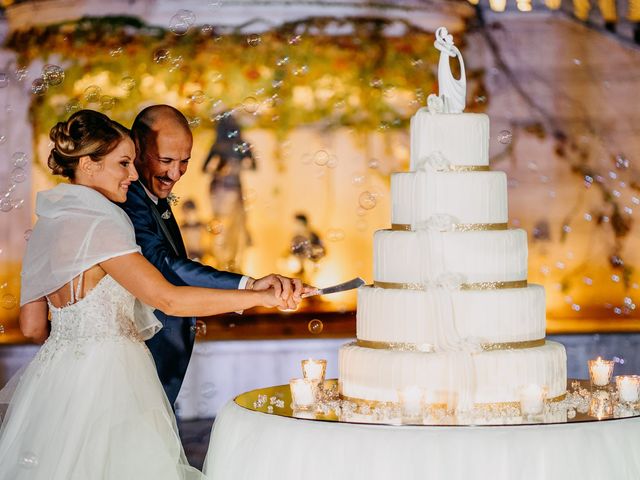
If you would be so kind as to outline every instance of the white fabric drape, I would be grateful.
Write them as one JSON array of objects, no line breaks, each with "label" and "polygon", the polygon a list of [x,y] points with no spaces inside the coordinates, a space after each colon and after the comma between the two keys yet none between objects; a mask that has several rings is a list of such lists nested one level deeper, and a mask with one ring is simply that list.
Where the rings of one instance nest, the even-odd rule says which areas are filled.
[{"label": "white fabric drape", "polygon": [[[134,228],[127,214],[97,191],[89,187],[72,184],[60,184],[52,189],[38,193],[36,203],[37,221],[30,236],[23,262],[21,284],[21,306],[56,291],[86,270],[110,258],[141,251],[135,240]],[[155,317],[151,308],[137,301],[135,312],[136,327],[144,340],[149,339],[161,328],[161,324]]]},{"label": "white fabric drape", "polygon": [[596,479],[637,480],[640,476],[640,418],[598,422],[534,426],[446,427],[419,427],[346,424],[286,418],[250,411],[230,402],[217,417],[212,434],[210,449],[205,464],[205,474],[212,480],[387,480],[391,479],[414,480],[537,480]]}]

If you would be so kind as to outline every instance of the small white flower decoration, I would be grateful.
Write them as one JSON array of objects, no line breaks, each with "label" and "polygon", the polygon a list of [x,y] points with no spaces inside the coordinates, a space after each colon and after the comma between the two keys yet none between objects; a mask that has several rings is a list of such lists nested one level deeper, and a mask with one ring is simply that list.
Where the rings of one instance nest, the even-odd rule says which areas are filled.
[{"label": "small white flower decoration", "polygon": [[463,274],[451,272],[445,272],[438,276],[436,282],[439,286],[448,290],[455,290],[459,289],[465,280],[465,276]]},{"label": "small white flower decoration", "polygon": [[421,170],[426,171],[430,169],[437,172],[445,172],[451,170],[451,164],[440,151],[434,151],[425,157],[421,158],[418,162],[417,169]]},{"label": "small white flower decoration", "polygon": [[429,113],[434,114],[439,114],[443,113],[444,109],[444,103],[443,99],[439,96],[435,94],[430,94],[427,99],[427,106]]}]

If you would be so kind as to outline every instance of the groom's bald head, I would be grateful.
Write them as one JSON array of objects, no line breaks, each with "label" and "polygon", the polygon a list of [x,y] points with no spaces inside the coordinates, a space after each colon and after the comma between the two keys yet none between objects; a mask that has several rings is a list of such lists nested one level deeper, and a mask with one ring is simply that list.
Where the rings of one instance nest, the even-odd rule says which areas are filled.
[{"label": "groom's bald head", "polygon": [[135,164],[142,182],[153,194],[160,198],[166,198],[175,184],[186,171],[193,141],[187,120],[180,111],[168,105],[155,105],[146,108],[140,112],[134,121],[131,131],[136,145],[137,155]]}]

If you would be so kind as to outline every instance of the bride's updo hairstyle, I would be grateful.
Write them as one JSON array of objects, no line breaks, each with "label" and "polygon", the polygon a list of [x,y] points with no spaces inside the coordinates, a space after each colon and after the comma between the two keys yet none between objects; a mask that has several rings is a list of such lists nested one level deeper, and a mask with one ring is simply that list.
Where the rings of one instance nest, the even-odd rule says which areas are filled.
[{"label": "bride's updo hairstyle", "polygon": [[98,162],[106,155],[113,151],[121,140],[130,136],[129,130],[100,112],[89,110],[80,110],[72,115],[67,121],[57,123],[50,131],[50,138],[54,144],[48,159],[48,165],[54,175],[61,175],[73,180],[75,176],[75,171],[81,157],[88,156],[94,161]]}]

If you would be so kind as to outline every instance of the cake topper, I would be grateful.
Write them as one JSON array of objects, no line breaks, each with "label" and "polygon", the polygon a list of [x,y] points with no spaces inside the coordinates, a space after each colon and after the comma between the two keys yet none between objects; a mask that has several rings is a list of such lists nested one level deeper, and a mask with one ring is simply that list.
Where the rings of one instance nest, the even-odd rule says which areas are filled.
[{"label": "cake topper", "polygon": [[[464,63],[462,56],[458,48],[454,44],[452,35],[450,35],[445,27],[439,27],[436,32],[436,39],[434,43],[435,47],[441,52],[439,61],[438,70],[439,96],[434,94],[430,95],[427,102],[430,113],[463,113],[466,101],[466,77]],[[454,79],[449,62],[450,57],[457,57],[460,64],[460,79]]]}]

